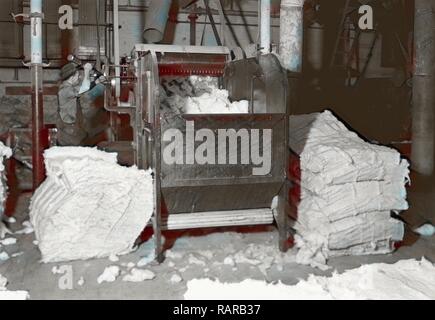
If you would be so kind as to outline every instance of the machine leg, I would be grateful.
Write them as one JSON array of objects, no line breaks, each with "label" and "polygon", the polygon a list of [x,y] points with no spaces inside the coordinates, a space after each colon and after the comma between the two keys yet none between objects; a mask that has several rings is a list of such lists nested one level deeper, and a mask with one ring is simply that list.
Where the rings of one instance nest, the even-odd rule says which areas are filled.
[{"label": "machine leg", "polygon": [[164,261],[163,246],[162,240],[161,215],[162,210],[161,209],[161,195],[160,180],[156,174],[155,185],[155,212],[153,222],[154,235],[155,245],[155,255],[157,263],[161,263]]},{"label": "machine leg", "polygon": [[289,222],[289,216],[288,214],[290,209],[287,197],[288,191],[288,187],[287,182],[281,190],[279,196],[277,211],[276,219],[279,235],[279,248],[281,252],[287,252],[289,246],[288,242],[289,234],[288,230]]},{"label": "machine leg", "polygon": [[[155,247],[155,254],[156,260],[159,264],[163,262],[164,261],[163,248],[162,238],[161,227],[161,206],[156,206],[156,211],[154,215],[153,224],[154,235]],[[155,198],[159,198],[159,202],[160,201],[160,197]]]},{"label": "machine leg", "polygon": [[156,260],[159,264],[162,263],[163,263],[164,259],[163,249],[163,245],[162,241],[161,232],[159,229],[158,231],[154,233],[155,241],[155,252]]}]

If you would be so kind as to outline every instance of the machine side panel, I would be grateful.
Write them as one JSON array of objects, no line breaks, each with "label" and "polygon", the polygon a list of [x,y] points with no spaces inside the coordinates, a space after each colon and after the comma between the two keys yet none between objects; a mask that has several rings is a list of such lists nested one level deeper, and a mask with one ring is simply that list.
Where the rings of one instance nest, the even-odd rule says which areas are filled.
[{"label": "machine side panel", "polygon": [[[285,165],[287,153],[287,149],[284,143],[286,131],[286,115],[237,115],[177,116],[177,121],[171,120],[167,122],[162,118],[162,138],[167,130],[179,130],[183,135],[183,163],[177,164],[167,164],[163,155],[162,159],[162,191],[165,204],[169,213],[184,213],[217,210],[232,210],[270,207],[273,197],[278,194],[286,179]],[[229,164],[230,143],[227,139],[226,152],[227,160],[226,164],[187,164],[186,150],[188,150],[186,139],[186,125],[189,121],[194,123],[195,128],[194,132],[204,129],[212,130],[216,135],[214,153],[217,162],[222,149],[219,148],[218,137],[219,130],[232,129],[236,132],[258,130],[260,141],[260,153],[265,157],[270,156],[270,168],[265,175],[254,175],[254,168],[259,168],[252,161],[248,164],[241,164],[242,139],[237,139],[237,164]],[[270,130],[271,136],[271,142],[263,144],[264,130]],[[165,150],[174,140],[169,141],[162,141],[162,154],[165,154]],[[194,153],[203,142],[204,141],[196,141],[194,145]],[[253,146],[250,140],[244,150],[252,151]],[[233,152],[236,145],[232,144]]]}]

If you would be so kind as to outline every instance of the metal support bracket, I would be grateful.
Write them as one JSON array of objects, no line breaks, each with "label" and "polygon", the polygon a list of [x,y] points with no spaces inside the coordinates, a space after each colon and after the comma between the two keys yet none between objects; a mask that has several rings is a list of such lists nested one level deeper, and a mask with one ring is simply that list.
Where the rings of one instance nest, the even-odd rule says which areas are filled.
[{"label": "metal support bracket", "polygon": [[21,17],[26,19],[37,18],[45,19],[45,14],[43,13],[39,13],[35,12],[37,13],[29,13],[31,14],[24,13],[16,14],[12,13],[10,14],[16,23],[18,23],[17,18],[19,18]]},{"label": "metal support bracket", "polygon": [[33,66],[39,66],[39,65],[43,67],[44,68],[46,68],[50,66],[52,64],[50,63],[46,63],[38,64],[30,63],[32,62],[27,63],[23,61],[22,60],[22,64],[26,67],[31,68]]}]

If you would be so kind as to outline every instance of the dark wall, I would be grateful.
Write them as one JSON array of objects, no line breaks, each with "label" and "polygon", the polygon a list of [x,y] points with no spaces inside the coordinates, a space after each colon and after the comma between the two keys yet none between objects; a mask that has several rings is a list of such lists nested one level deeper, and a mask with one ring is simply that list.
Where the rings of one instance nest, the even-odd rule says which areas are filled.
[{"label": "dark wall", "polygon": [[[390,78],[367,79],[363,73],[360,78],[357,85],[353,87],[345,86],[345,67],[330,67],[329,64],[340,27],[345,0],[319,0],[308,2],[306,8],[306,27],[315,21],[321,24],[325,29],[323,62],[324,68],[321,72],[315,72],[305,62],[300,93],[300,104],[292,107],[292,113],[297,114],[321,111],[328,108],[333,111],[351,127],[370,140],[378,141],[384,144],[410,139],[411,109],[411,82],[410,77],[412,56],[406,56],[405,51],[413,51],[407,47],[412,42],[413,10],[412,1],[372,1],[376,28],[382,37],[384,44],[382,52],[382,67],[394,68]],[[351,16],[352,21],[358,21],[358,15],[356,10]],[[368,57],[360,54],[361,66]],[[320,5],[320,10],[314,10],[316,4]]]}]

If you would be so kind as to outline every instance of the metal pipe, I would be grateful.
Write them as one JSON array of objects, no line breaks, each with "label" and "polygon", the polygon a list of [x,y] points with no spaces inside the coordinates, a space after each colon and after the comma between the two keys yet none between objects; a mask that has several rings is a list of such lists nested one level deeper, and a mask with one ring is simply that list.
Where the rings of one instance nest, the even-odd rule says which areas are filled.
[{"label": "metal pipe", "polygon": [[190,22],[190,45],[195,46],[196,44],[196,36],[197,32],[196,29],[197,21],[199,17],[196,13],[197,7],[195,3],[193,6],[192,4],[192,10],[188,17],[188,18]]},{"label": "metal pipe", "polygon": [[43,45],[42,36],[42,23],[43,19],[42,6],[42,0],[31,0],[30,14],[31,24],[31,70],[32,92],[32,154],[33,176],[33,188],[37,189],[43,181],[45,177],[42,140],[42,133],[44,125],[43,120],[43,83],[42,60],[42,49]]},{"label": "metal pipe", "polygon": [[424,175],[431,175],[434,170],[434,138],[435,132],[434,128],[435,98],[434,89],[435,85],[434,78],[434,59],[435,55],[434,40],[434,10],[432,6],[432,0],[415,0],[415,7],[414,37],[415,45],[415,68],[413,80],[413,97],[412,120],[413,124],[412,129],[413,141],[411,158],[413,169],[418,172]]},{"label": "metal pipe", "polygon": [[221,1],[222,0],[217,0],[216,2],[218,9],[220,20],[220,38],[223,46],[227,45],[226,44],[225,29],[225,15]]},{"label": "metal pipe", "polygon": [[306,49],[307,53],[306,55],[307,61],[310,65],[313,70],[317,71],[321,71],[323,66],[324,40],[324,27],[316,22],[307,28],[306,40]]},{"label": "metal pipe", "polygon": [[208,16],[210,21],[215,38],[216,42],[218,46],[222,46],[222,42],[218,32],[216,26],[212,12],[209,6],[209,0],[204,0],[205,5]]},{"label": "metal pipe", "polygon": [[95,9],[96,25],[97,39],[96,66],[96,70],[100,71],[101,69],[101,47],[100,26],[99,22],[100,18],[100,6],[101,2],[98,0],[97,0]]},{"label": "metal pipe", "polygon": [[279,53],[283,67],[292,72],[301,72],[302,68],[303,46],[303,10],[304,0],[281,0],[280,35],[280,42]]},{"label": "metal pipe", "polygon": [[270,53],[271,45],[271,0],[261,0],[260,11],[261,20],[260,23],[260,49],[263,54]]},{"label": "metal pipe", "polygon": [[114,48],[113,46],[114,54],[114,64],[116,65],[115,70],[115,77],[116,75],[115,84],[115,95],[117,99],[120,97],[120,91],[121,93],[120,84],[120,77],[121,73],[120,64],[120,55],[119,22],[119,0],[113,0],[113,24],[114,32],[113,30],[114,44]]},{"label": "metal pipe", "polygon": [[32,0],[31,3],[30,13],[31,27],[31,64],[42,64],[42,49],[43,45],[42,38],[42,0]]},{"label": "metal pipe", "polygon": [[151,0],[147,11],[145,17],[145,27],[143,35],[144,39],[149,43],[160,43],[163,39],[168,19],[170,9],[172,1],[170,0]]},{"label": "metal pipe", "polygon": [[[240,17],[241,13],[246,17],[258,17],[258,10],[254,11],[244,10],[238,10],[230,9],[225,11],[225,16],[233,16]],[[127,4],[123,5],[119,5],[119,12],[145,12],[148,10],[148,6],[142,5],[132,5]],[[206,14],[205,8],[198,8],[196,12],[200,15]],[[180,14],[189,14],[190,10],[182,8],[179,11]],[[271,14],[272,18],[279,18],[279,14],[274,14],[272,11]],[[215,16],[219,14],[217,10],[211,9],[212,12]],[[78,4],[71,4],[73,9],[78,9]],[[48,22],[43,24],[49,24],[58,25],[58,22],[54,22],[50,23]],[[112,7],[107,5],[107,11],[112,11]],[[1,22],[11,23],[11,20],[2,20]],[[110,27],[110,24],[100,24],[100,26],[105,26]],[[94,24],[86,24],[86,23],[82,25],[96,26]],[[23,3],[23,8],[27,8],[26,3]]]}]

